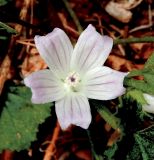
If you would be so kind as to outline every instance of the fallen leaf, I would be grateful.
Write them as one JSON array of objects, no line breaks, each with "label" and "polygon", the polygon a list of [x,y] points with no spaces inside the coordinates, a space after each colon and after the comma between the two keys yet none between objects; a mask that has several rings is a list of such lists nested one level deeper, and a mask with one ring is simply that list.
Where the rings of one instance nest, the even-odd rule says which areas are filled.
[{"label": "fallen leaf", "polygon": [[79,159],[86,160],[92,160],[92,156],[90,151],[88,150],[80,150],[75,153],[75,154]]},{"label": "fallen leaf", "polygon": [[119,141],[119,139],[121,136],[121,130],[119,128],[115,130],[110,137],[107,143],[107,146],[111,147],[118,139]]},{"label": "fallen leaf", "polygon": [[134,67],[134,66],[132,62],[124,58],[114,55],[111,55],[108,57],[107,64],[109,64],[110,67],[116,70],[127,71],[131,71]]},{"label": "fallen leaf", "polygon": [[32,48],[30,51],[30,52],[26,57],[24,60],[24,61],[21,67],[21,72],[24,77],[28,76],[30,73],[43,69],[47,68],[47,65],[38,53],[39,52],[35,49],[37,48]]},{"label": "fallen leaf", "polygon": [[131,20],[132,16],[132,15],[131,11],[127,10],[124,8],[123,7],[123,6],[115,2],[111,1],[106,5],[105,9],[107,13],[116,19],[120,21],[120,22],[127,23]]}]

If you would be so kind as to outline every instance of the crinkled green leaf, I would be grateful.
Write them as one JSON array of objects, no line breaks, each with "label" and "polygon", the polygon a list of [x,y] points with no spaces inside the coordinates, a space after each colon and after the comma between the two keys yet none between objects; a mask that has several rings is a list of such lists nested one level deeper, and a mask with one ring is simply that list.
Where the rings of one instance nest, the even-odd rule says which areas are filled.
[{"label": "crinkled green leaf", "polygon": [[151,126],[146,129],[139,131],[138,132],[134,134],[135,141],[134,145],[132,149],[127,156],[126,160],[153,160],[154,158],[154,125]]},{"label": "crinkled green leaf", "polygon": [[133,90],[128,90],[125,95],[124,97],[127,99],[130,99],[132,101],[136,101],[138,104],[142,105],[147,104],[147,103],[144,97],[142,92],[140,90],[132,89]]},{"label": "crinkled green leaf", "polygon": [[106,150],[104,151],[104,155],[107,160],[113,160],[113,157],[118,149],[118,147],[117,143],[114,143],[113,145]]},{"label": "crinkled green leaf", "polygon": [[149,84],[149,83],[144,82],[146,81],[141,80],[129,79],[125,79],[124,83],[125,85],[126,86],[131,88],[134,89],[142,91],[144,93],[145,93],[149,94],[154,95],[154,86]]},{"label": "crinkled green leaf", "polygon": [[[128,88],[130,88],[138,90],[148,94],[154,95],[154,53],[153,53],[146,63],[145,62],[145,66],[144,69],[140,70],[134,70],[129,73],[125,78],[124,81],[124,85]],[[137,76],[140,76],[144,79],[140,80],[133,78]]]},{"label": "crinkled green leaf", "polygon": [[153,72],[154,72],[154,54],[153,52],[150,58],[149,58],[145,64],[144,69],[147,69]]},{"label": "crinkled green leaf", "polygon": [[5,29],[8,33],[15,34],[17,33],[15,29],[14,29],[2,22],[0,22],[0,27]]},{"label": "crinkled green leaf", "polygon": [[51,106],[51,104],[39,104],[41,105],[33,104],[31,102],[31,92],[29,88],[23,87],[11,87],[9,94],[8,92],[8,97],[0,117],[0,152],[4,149],[14,150],[18,151],[29,148],[32,141],[36,140],[36,133],[38,132],[38,128],[39,124],[43,123],[48,116],[50,116]]}]

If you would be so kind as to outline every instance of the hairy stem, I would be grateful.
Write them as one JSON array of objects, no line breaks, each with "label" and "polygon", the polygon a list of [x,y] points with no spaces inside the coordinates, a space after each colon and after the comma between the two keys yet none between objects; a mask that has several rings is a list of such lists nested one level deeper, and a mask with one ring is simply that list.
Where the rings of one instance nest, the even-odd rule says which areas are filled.
[{"label": "hairy stem", "polygon": [[83,29],[80,23],[78,18],[75,13],[70,6],[67,0],[62,0],[65,5],[65,6],[68,11],[76,26],[78,31],[79,31],[80,34],[83,30]]},{"label": "hairy stem", "polygon": [[154,42],[154,36],[145,36],[147,37],[143,37],[139,38],[135,37],[123,39],[115,39],[114,41],[114,45],[121,44],[134,43],[141,43],[150,42]]}]

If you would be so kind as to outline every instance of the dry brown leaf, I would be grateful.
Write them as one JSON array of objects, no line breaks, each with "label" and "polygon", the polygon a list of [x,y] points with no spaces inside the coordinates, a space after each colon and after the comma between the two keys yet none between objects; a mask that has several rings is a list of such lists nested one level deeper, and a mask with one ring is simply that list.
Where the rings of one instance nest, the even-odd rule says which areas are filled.
[{"label": "dry brown leaf", "polygon": [[89,150],[80,150],[75,153],[75,154],[77,157],[78,158],[84,160],[92,160],[92,156]]},{"label": "dry brown leaf", "polygon": [[124,58],[114,55],[111,55],[108,57],[107,64],[109,64],[110,67],[116,70],[129,71],[131,71],[134,67],[133,63],[131,61],[127,60]]},{"label": "dry brown leaf", "polygon": [[131,20],[132,16],[132,15],[131,11],[127,10],[124,8],[123,7],[121,4],[111,1],[106,5],[105,9],[107,13],[113,17],[121,22],[126,23],[127,23]]},{"label": "dry brown leaf", "polygon": [[122,7],[123,8],[127,9],[128,10],[132,9],[138,6],[143,0],[128,0],[130,1],[126,0],[119,0],[118,2]]},{"label": "dry brown leaf", "polygon": [[149,43],[145,43],[143,44],[137,44],[139,45],[135,44],[137,45],[133,44],[135,45],[132,44],[130,45],[132,48],[137,54],[135,55],[135,59],[139,59],[146,60],[148,59],[154,50],[154,45],[152,44],[150,45]]},{"label": "dry brown leaf", "polygon": [[65,152],[62,154],[61,155],[58,159],[59,160],[64,160],[69,158],[70,154],[70,152]]},{"label": "dry brown leaf", "polygon": [[143,69],[144,65],[144,63],[142,64],[133,64],[132,61],[127,60],[121,57],[119,57],[115,55],[110,55],[107,61],[107,64],[112,68],[116,70],[124,71],[125,72],[130,71],[134,69]]},{"label": "dry brown leaf", "polygon": [[107,132],[111,131],[112,128],[111,125],[110,126],[107,122],[104,127]]},{"label": "dry brown leaf", "polygon": [[136,53],[140,52],[143,47],[145,43],[134,43],[130,44],[130,45],[134,52],[135,51]]},{"label": "dry brown leaf", "polygon": [[47,68],[47,65],[44,61],[40,56],[38,53],[39,52],[35,49],[37,48],[32,48],[30,51],[30,52],[26,57],[24,60],[24,61],[21,67],[21,72],[24,77],[28,76],[30,73],[43,69]]},{"label": "dry brown leaf", "polygon": [[121,133],[120,129],[116,129],[110,137],[107,143],[107,146],[111,147],[118,139],[119,141],[120,136],[121,138]]}]

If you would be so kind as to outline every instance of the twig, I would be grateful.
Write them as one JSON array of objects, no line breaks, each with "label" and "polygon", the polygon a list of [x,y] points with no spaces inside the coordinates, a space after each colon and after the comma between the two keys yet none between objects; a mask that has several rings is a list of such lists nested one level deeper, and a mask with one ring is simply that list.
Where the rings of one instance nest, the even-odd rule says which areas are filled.
[{"label": "twig", "polygon": [[53,136],[49,144],[49,145],[46,150],[45,153],[43,160],[51,160],[51,156],[53,155],[54,149],[54,145],[56,142],[56,141],[58,138],[60,131],[60,127],[58,121],[57,123],[53,133]]},{"label": "twig", "polygon": [[[112,24],[108,25],[115,31],[119,33],[121,35],[119,36],[124,36],[125,34],[125,32],[126,31],[122,30],[116,26]],[[108,31],[109,33],[109,30]]]},{"label": "twig", "polygon": [[[120,51],[122,56],[125,56],[126,55],[124,47],[120,44],[117,45]],[[116,38],[113,33],[112,35],[112,37],[115,41]]]},{"label": "twig", "polygon": [[131,33],[139,30],[146,29],[152,27],[153,23],[152,22],[152,15],[151,6],[149,3],[148,8],[148,15],[149,23],[147,24],[136,27],[135,28],[130,30],[129,33]]},{"label": "twig", "polygon": [[6,19],[10,19],[11,22],[17,25],[22,25],[22,26],[27,28],[28,29],[38,30],[46,32],[46,29],[42,28],[41,25],[41,24],[36,25],[32,24],[27,21],[23,20],[19,18],[16,18],[11,15],[7,12],[7,13],[4,11],[0,10],[0,16],[5,18]]},{"label": "twig", "polygon": [[68,31],[74,35],[76,36],[74,37],[79,37],[79,34],[76,30],[69,26],[65,17],[62,13],[58,13],[58,16],[62,23],[64,28]]},{"label": "twig", "polygon": [[17,40],[16,43],[19,43],[24,45],[29,46],[35,47],[35,44],[28,42],[23,41],[21,40]]},{"label": "twig", "polygon": [[[34,5],[34,0],[31,0],[30,4],[31,2],[30,6],[31,10],[30,17],[30,23],[33,24],[34,14],[34,7],[33,9]],[[32,30],[31,28],[29,32],[30,34],[31,36],[32,34]]]},{"label": "twig", "polygon": [[[19,15],[22,20],[26,20],[27,15],[29,7],[30,7],[31,1],[32,0],[24,0],[23,3],[22,10],[21,8],[20,14],[21,15]],[[19,24],[18,23],[15,27],[16,31],[17,29],[20,34],[21,32],[23,28],[24,27]]]},{"label": "twig", "polygon": [[65,6],[69,13],[71,17],[76,25],[77,28],[80,34],[83,30],[83,29],[80,23],[78,18],[75,13],[71,8],[67,0],[62,0],[65,5]]},{"label": "twig", "polygon": [[0,67],[0,95],[1,95],[4,85],[5,81],[8,80],[8,74],[10,73],[11,61],[11,56],[12,58],[11,54],[13,49],[13,47],[15,43],[15,37],[12,36],[9,46],[8,52],[3,61]]},{"label": "twig", "polygon": [[101,16],[99,14],[96,13],[93,15],[95,19],[96,17],[97,19],[100,30],[100,32],[103,36],[103,31],[102,20]]},{"label": "twig", "polygon": [[123,39],[118,39],[114,40],[114,45],[121,44],[134,43],[143,43],[150,42],[148,43],[153,42],[154,42],[154,36],[145,36],[147,37],[143,37],[139,38],[135,37]]}]

